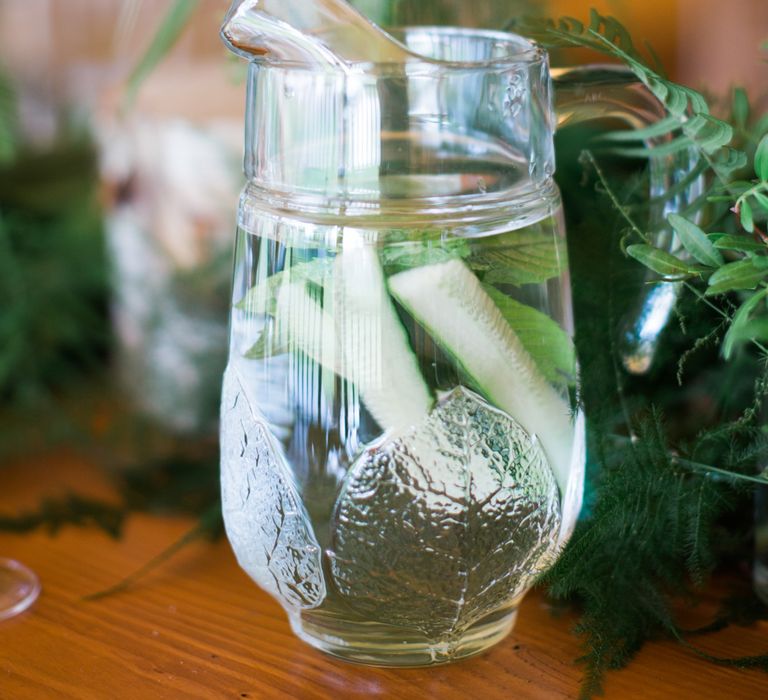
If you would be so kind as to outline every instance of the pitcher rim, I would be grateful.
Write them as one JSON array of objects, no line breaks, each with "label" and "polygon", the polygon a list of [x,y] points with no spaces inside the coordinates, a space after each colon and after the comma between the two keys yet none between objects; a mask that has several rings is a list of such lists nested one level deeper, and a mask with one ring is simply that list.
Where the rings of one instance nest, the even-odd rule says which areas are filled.
[{"label": "pitcher rim", "polygon": [[[402,73],[405,65],[408,69],[407,74],[412,76],[417,68],[427,68],[430,73],[439,72],[470,72],[475,71],[486,72],[507,69],[523,65],[533,65],[548,61],[548,51],[532,39],[509,31],[480,28],[471,28],[446,25],[415,25],[387,28],[397,39],[403,37],[410,32],[422,32],[438,35],[450,33],[454,37],[473,37],[483,40],[494,40],[499,43],[503,43],[511,49],[507,54],[478,61],[468,61],[446,60],[428,57],[410,59],[407,63],[387,61],[380,62],[370,61],[348,61],[337,67],[326,65],[315,65],[295,60],[276,59],[267,54],[246,59],[250,65],[266,69],[287,70],[321,74],[335,74],[370,75],[374,77],[385,76],[391,73]],[[230,45],[222,30],[221,37],[225,44]]]}]

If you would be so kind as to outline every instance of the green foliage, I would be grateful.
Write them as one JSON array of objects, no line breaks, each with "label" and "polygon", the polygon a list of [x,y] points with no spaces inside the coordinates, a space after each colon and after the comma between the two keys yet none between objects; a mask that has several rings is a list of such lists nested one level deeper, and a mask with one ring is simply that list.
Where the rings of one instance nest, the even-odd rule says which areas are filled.
[{"label": "green foliage", "polygon": [[71,494],[58,499],[46,499],[36,509],[15,514],[0,514],[0,531],[21,534],[43,529],[50,534],[55,534],[65,527],[95,527],[114,538],[122,536],[125,523],[131,514],[139,512],[168,513],[191,515],[197,518],[197,524],[185,535],[135,573],[108,590],[95,594],[90,598],[97,598],[125,590],[140,578],[159,566],[192,541],[201,538],[213,539],[221,536],[223,530],[216,456],[202,448],[196,458],[188,458],[180,454],[146,461],[115,476],[116,498],[111,501],[103,501]]},{"label": "green foliage", "polygon": [[0,73],[0,167],[13,160],[16,152],[18,138],[17,131],[18,113],[17,115],[15,90],[10,78]]},{"label": "green foliage", "polygon": [[559,276],[567,261],[567,255],[564,241],[551,235],[544,235],[541,230],[532,230],[520,231],[511,241],[508,237],[500,237],[498,241],[485,241],[468,257],[468,265],[476,272],[483,273],[483,281],[488,284],[501,284],[520,285],[541,283]]},{"label": "green foliage", "polygon": [[723,256],[703,231],[694,223],[676,214],[671,214],[668,218],[669,222],[679,238],[684,248],[697,260],[702,264],[709,267],[717,267],[724,264]]},{"label": "green foliage", "polygon": [[[752,402],[761,400],[753,385],[759,367],[746,355],[728,364],[719,363],[716,339],[723,329],[722,308],[705,304],[693,293],[683,298],[678,314],[686,323],[668,327],[650,375],[635,380],[623,371],[617,338],[621,334],[623,313],[638,291],[627,285],[619,240],[626,234],[624,214],[632,210],[638,188],[625,175],[623,187],[619,169],[607,177],[618,189],[607,196],[601,182],[597,197],[584,188],[583,175],[561,180],[566,200],[577,318],[577,348],[581,371],[582,400],[588,417],[591,490],[588,515],[580,524],[555,568],[547,574],[543,584],[554,598],[576,604],[580,614],[576,632],[584,637],[585,682],[581,692],[586,699],[599,692],[605,672],[626,666],[647,640],[665,636],[678,640],[699,655],[675,619],[676,602],[680,597],[696,599],[697,589],[727,557],[750,563],[752,515],[750,484],[767,482],[752,475],[756,464],[766,453],[766,438],[757,427]],[[707,659],[713,663],[755,665],[768,670],[768,657],[747,660]],[[716,414],[700,409],[701,394],[716,407]],[[724,531],[722,523],[729,519],[739,524]],[[685,381],[675,366],[685,364]],[[569,178],[567,165],[560,177]],[[583,134],[572,139],[583,144]],[[664,407],[665,417],[654,407]],[[597,271],[594,259],[602,261]]]},{"label": "green foliage", "polygon": [[31,151],[19,142],[14,160],[0,167],[0,309],[0,395],[7,404],[36,401],[76,379],[102,362],[109,345],[109,326],[107,316],[107,269],[102,234],[101,214],[97,199],[97,158],[94,145],[78,132],[68,134],[46,152]]},{"label": "green foliage", "polygon": [[756,150],[754,161],[756,174],[761,181],[764,182],[768,181],[768,135],[765,135],[761,140]]},{"label": "green foliage", "polygon": [[[481,26],[496,28],[503,26],[513,17],[523,15],[538,15],[546,10],[547,1],[537,0],[476,0],[472,3],[462,3],[455,0],[352,0],[352,4],[362,6],[378,5],[378,14],[385,12],[386,22],[397,26],[426,25]],[[383,5],[388,11],[382,10]]]},{"label": "green foliage", "polygon": [[606,464],[597,500],[591,517],[580,524],[571,544],[544,580],[552,597],[559,600],[579,599],[583,610],[576,631],[589,639],[584,661],[588,670],[581,696],[589,697],[601,691],[602,671],[624,667],[647,640],[665,632],[673,636],[679,633],[667,592],[687,590],[689,576],[701,582],[712,568],[715,559],[711,539],[714,523],[735,505],[734,493],[712,479],[677,466],[669,455],[667,439],[660,416],[651,415],[638,425],[635,440],[610,444],[610,464]]},{"label": "green foliage", "polygon": [[9,532],[17,534],[24,534],[43,528],[50,534],[55,534],[66,526],[93,527],[99,528],[115,539],[121,534],[127,513],[125,509],[116,505],[82,497],[73,493],[61,499],[45,499],[35,511],[27,511],[13,516],[0,514],[0,532]]},{"label": "green foliage", "polygon": [[709,279],[709,286],[706,293],[711,296],[731,291],[743,289],[754,289],[763,279],[768,274],[768,270],[764,270],[756,267],[752,259],[746,259],[725,264],[714,272]]},{"label": "green foliage", "polygon": [[[514,24],[516,29],[550,47],[583,47],[598,51],[622,62],[633,71],[640,81],[655,95],[668,111],[668,117],[654,126],[644,129],[617,133],[609,137],[616,141],[635,141],[641,145],[614,150],[628,156],[663,158],[692,149],[721,177],[726,177],[745,162],[743,157],[726,148],[734,136],[731,125],[711,115],[705,98],[693,89],[672,82],[650,66],[634,45],[629,33],[615,18],[604,16],[592,9],[588,26],[574,18],[534,20],[523,20]],[[658,143],[649,147],[645,142],[652,138]]]},{"label": "green foliage", "polygon": [[[696,649],[675,619],[676,600],[693,598],[715,568],[729,562],[749,567],[752,557],[752,487],[767,481],[754,473],[768,453],[759,417],[766,390],[762,375],[765,358],[759,341],[768,337],[766,282],[768,264],[761,226],[768,213],[760,167],[745,173],[746,164],[758,154],[768,120],[755,116],[744,91],[734,91],[733,125],[713,118],[702,95],[670,82],[644,60],[618,22],[593,13],[590,26],[571,20],[535,22],[536,38],[549,45],[588,47],[612,56],[629,66],[666,107],[667,117],[659,124],[642,130],[589,139],[589,130],[558,134],[559,180],[565,199],[576,310],[576,342],[581,371],[581,398],[588,417],[590,510],[544,583],[553,597],[577,604],[580,615],[577,631],[584,639],[586,673],[583,697],[599,692],[605,671],[626,666],[647,640],[665,636],[677,640],[699,656],[722,665],[768,669],[768,657],[761,655],[739,659],[711,658]],[[678,245],[671,253],[653,246],[640,217],[648,216],[647,181],[630,174],[618,156],[654,158],[689,153],[698,158],[694,171],[712,182],[711,188],[682,215],[668,217]],[[630,377],[623,368],[620,337],[626,332],[623,317],[638,296],[637,276],[632,268],[648,269],[686,289],[677,311],[681,323],[667,327],[650,372],[641,378]],[[719,618],[708,630],[720,629],[734,619],[730,614]],[[765,607],[751,605],[750,620],[766,615]],[[722,338],[730,362],[721,361],[719,342]],[[740,297],[741,307],[734,317],[733,297]],[[754,233],[743,230],[751,215]],[[752,348],[743,347],[745,336],[752,339]]]},{"label": "green foliage", "polygon": [[126,101],[130,106],[144,81],[164,58],[173,47],[185,29],[190,18],[197,8],[200,0],[176,0],[169,9],[146,51],[134,68],[128,80],[126,92]]},{"label": "green foliage", "polygon": [[635,244],[627,247],[627,253],[653,271],[669,279],[681,279],[696,273],[695,269],[685,262],[666,252],[646,244]]},{"label": "green foliage", "polygon": [[[737,91],[734,97],[733,113],[739,115],[739,129],[745,137],[746,145],[755,142],[752,179],[724,180],[717,190],[726,194],[711,195],[708,199],[711,204],[724,206],[738,217],[736,226],[733,219],[725,220],[734,232],[713,231],[707,234],[691,220],[677,215],[670,215],[669,221],[682,243],[683,250],[677,257],[649,246],[643,246],[642,256],[635,255],[635,250],[640,246],[628,246],[628,252],[654,272],[661,272],[657,261],[663,257],[668,269],[682,269],[688,264],[683,254],[692,255],[703,267],[697,274],[708,283],[705,294],[712,297],[736,291],[756,290],[743,300],[739,310],[733,317],[723,345],[724,358],[729,359],[737,346],[750,341],[760,344],[766,337],[767,318],[753,316],[763,310],[768,274],[768,236],[761,228],[768,219],[768,134],[760,130],[768,128],[762,120],[751,130],[745,120],[750,111],[746,95]],[[719,250],[731,251],[727,259],[720,254]],[[723,174],[715,171],[717,177]]]}]

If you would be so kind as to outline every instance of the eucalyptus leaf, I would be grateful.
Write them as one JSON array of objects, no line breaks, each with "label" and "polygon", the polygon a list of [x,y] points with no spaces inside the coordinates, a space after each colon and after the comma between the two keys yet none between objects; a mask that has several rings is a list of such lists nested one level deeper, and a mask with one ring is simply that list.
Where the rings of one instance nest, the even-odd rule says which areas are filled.
[{"label": "eucalyptus leaf", "polygon": [[744,330],[748,323],[750,314],[768,294],[768,289],[762,289],[751,296],[738,310],[734,316],[729,329],[723,341],[723,354],[726,360],[730,359],[735,343],[744,338]]},{"label": "eucalyptus leaf", "polygon": [[768,181],[768,134],[765,134],[759,143],[756,151],[754,161],[756,175],[763,181]]},{"label": "eucalyptus leaf", "polygon": [[692,222],[677,214],[670,214],[668,220],[679,237],[681,242],[687,251],[699,262],[710,267],[718,267],[724,264],[723,256],[712,243],[702,229]]},{"label": "eucalyptus leaf", "polygon": [[768,270],[760,270],[756,268],[751,260],[747,259],[727,264],[718,270],[711,276],[706,294],[710,296],[736,290],[747,289],[754,289],[768,274]]},{"label": "eucalyptus leaf", "polygon": [[697,271],[686,263],[671,254],[649,245],[643,244],[636,244],[627,247],[627,253],[632,257],[653,271],[666,277],[677,277],[685,275],[695,274]]},{"label": "eucalyptus leaf", "polygon": [[531,355],[542,374],[551,382],[562,385],[574,383],[576,375],[576,364],[575,349],[571,338],[553,319],[533,308],[512,299],[491,285],[482,285],[522,343],[527,352]]}]

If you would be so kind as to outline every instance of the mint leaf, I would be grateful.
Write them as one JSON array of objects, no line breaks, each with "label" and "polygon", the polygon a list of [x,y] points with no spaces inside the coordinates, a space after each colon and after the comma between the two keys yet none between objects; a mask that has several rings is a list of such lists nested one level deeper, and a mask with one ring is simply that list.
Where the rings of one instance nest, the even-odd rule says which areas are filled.
[{"label": "mint leaf", "polygon": [[493,286],[486,284],[482,286],[519,338],[525,349],[532,357],[542,373],[550,382],[561,385],[571,385],[576,381],[576,362],[574,345],[570,337],[553,319],[533,308],[510,298]]},{"label": "mint leaf", "polygon": [[567,264],[567,252],[565,241],[551,234],[538,231],[521,231],[515,235],[506,234],[496,242],[485,240],[478,246],[477,252],[473,252],[468,262],[473,271],[480,273],[484,282],[490,284],[509,284],[517,286],[525,284],[538,284],[561,275]]},{"label": "mint leaf", "polygon": [[261,314],[266,313],[274,315],[277,302],[277,295],[281,287],[293,282],[308,282],[322,285],[333,270],[333,258],[324,257],[305,262],[299,263],[269,277],[252,287],[246,294],[234,307],[251,314]]},{"label": "mint leaf", "polygon": [[454,239],[447,241],[439,241],[405,242],[385,247],[380,254],[381,262],[388,274],[393,274],[417,267],[447,262],[456,258],[464,258],[470,254],[470,243],[465,239]]}]

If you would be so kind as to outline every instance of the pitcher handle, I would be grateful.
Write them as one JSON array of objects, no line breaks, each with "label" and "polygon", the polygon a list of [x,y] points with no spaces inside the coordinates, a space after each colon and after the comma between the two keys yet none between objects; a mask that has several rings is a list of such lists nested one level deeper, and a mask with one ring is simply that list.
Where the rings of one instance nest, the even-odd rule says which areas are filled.
[{"label": "pitcher handle", "polygon": [[[634,129],[647,127],[665,118],[667,114],[663,106],[628,68],[610,65],[552,69],[558,128],[598,118],[611,118],[622,121]],[[653,245],[671,252],[678,242],[665,221],[669,214],[682,212],[704,192],[704,176],[689,178],[698,160],[695,151],[684,151],[650,160],[650,198],[655,204],[651,209],[647,230],[655,232]],[[651,273],[647,273],[643,296],[624,323],[620,345],[623,364],[630,373],[641,374],[649,369],[662,331],[672,314],[680,288],[678,283],[659,282],[653,283]],[[662,200],[663,195],[687,180],[691,180],[672,197]],[[649,140],[647,145],[660,145],[668,136]]]}]

